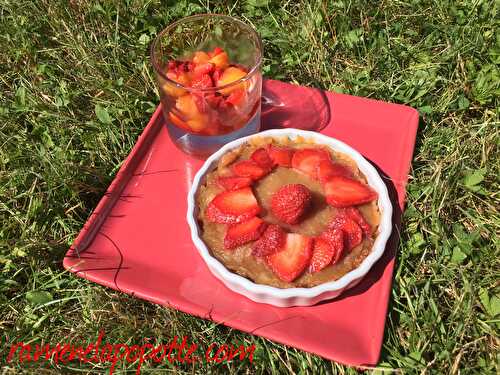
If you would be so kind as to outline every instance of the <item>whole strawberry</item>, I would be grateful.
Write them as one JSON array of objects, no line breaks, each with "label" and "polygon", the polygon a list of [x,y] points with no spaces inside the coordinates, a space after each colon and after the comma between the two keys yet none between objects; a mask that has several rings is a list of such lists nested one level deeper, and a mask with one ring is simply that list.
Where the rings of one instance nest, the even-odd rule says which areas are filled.
[{"label": "whole strawberry", "polygon": [[271,210],[275,217],[279,219],[279,220],[288,224],[297,224],[301,219],[311,204],[312,196],[308,188],[301,184],[290,184],[282,187],[272,196],[271,205]]}]

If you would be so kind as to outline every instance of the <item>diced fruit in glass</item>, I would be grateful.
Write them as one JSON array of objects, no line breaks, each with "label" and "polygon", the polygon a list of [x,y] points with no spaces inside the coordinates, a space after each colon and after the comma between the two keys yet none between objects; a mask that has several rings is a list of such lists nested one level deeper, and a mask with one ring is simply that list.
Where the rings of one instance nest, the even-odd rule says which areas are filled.
[{"label": "diced fruit in glass", "polygon": [[192,131],[196,132],[200,132],[203,131],[206,127],[206,121],[203,119],[201,118],[197,118],[192,120],[187,121],[187,123]]},{"label": "diced fruit in glass", "polygon": [[[222,75],[216,84],[218,87],[226,85],[236,81],[246,76],[247,73],[243,70],[239,68],[235,67],[229,67],[223,71]],[[241,89],[245,90],[246,86],[245,83],[240,84],[235,86],[220,90],[223,95],[230,95],[233,91]]]},{"label": "diced fruit in glass", "polygon": [[234,90],[231,94],[227,97],[226,102],[236,106],[242,103],[243,99],[245,98],[245,94],[246,94],[245,90],[241,88],[241,89]]},{"label": "diced fruit in glass", "polygon": [[187,92],[183,89],[179,88],[174,85],[169,83],[165,83],[163,86],[163,89],[166,94],[173,97],[178,97],[182,96]]},{"label": "diced fruit in glass", "polygon": [[205,52],[201,51],[197,51],[196,53],[195,51],[193,58],[193,62],[196,64],[201,64],[209,62],[210,58],[210,56]]},{"label": "diced fruit in glass", "polygon": [[[190,86],[190,76],[186,73],[178,73],[168,71],[167,75],[168,78],[173,81],[183,85],[184,86]],[[169,96],[178,97],[182,96],[187,92],[184,89],[177,87],[173,84],[166,82],[162,85],[164,90]]]},{"label": "diced fruit in glass", "polygon": [[226,68],[228,65],[229,60],[226,52],[222,52],[212,57],[209,61],[211,63],[215,64],[216,67],[222,69]]},{"label": "diced fruit in glass", "polygon": [[176,102],[176,106],[177,108],[187,120],[186,122],[193,131],[198,132],[202,131],[206,126],[207,122],[207,118],[200,112],[194,100],[192,95],[185,95],[178,98]]},{"label": "diced fruit in glass", "polygon": [[194,78],[192,82],[192,86],[193,88],[204,89],[208,88],[213,87],[213,83],[211,78],[209,74],[204,74],[202,75]]},{"label": "diced fruit in glass", "polygon": [[171,112],[169,112],[169,118],[172,122],[174,124],[179,127],[183,128],[187,130],[191,130],[188,124],[180,119],[180,118],[173,113]]},{"label": "diced fruit in glass", "polygon": [[205,63],[196,65],[193,71],[195,78],[195,79],[202,76],[207,75],[213,72],[216,66],[212,63],[209,62]]},{"label": "diced fruit in glass", "polygon": [[173,81],[197,90],[190,91],[177,87],[172,82],[165,82],[163,90],[166,95],[175,99],[175,109],[169,108],[169,120],[177,126],[195,132],[208,135],[215,135],[230,132],[243,126],[248,120],[258,98],[252,98],[247,90],[250,86],[249,82],[239,83],[233,87],[222,89],[217,92],[203,91],[197,91],[230,84],[246,76],[247,72],[243,66],[230,66],[229,58],[226,52],[219,46],[208,52],[200,51],[194,52],[191,59],[186,61],[176,60],[169,61],[166,74],[168,78]]},{"label": "diced fruit in glass", "polygon": [[193,95],[186,95],[177,99],[176,104],[177,109],[187,118],[192,119],[201,117],[201,114],[198,109],[193,99]]},{"label": "diced fruit in glass", "polygon": [[219,47],[215,47],[212,51],[207,54],[211,57],[218,55],[220,53],[224,52],[224,50],[223,49]]},{"label": "diced fruit in glass", "polygon": [[217,135],[221,133],[220,126],[220,125],[216,120],[214,121],[210,121],[206,127],[204,132],[208,135]]}]

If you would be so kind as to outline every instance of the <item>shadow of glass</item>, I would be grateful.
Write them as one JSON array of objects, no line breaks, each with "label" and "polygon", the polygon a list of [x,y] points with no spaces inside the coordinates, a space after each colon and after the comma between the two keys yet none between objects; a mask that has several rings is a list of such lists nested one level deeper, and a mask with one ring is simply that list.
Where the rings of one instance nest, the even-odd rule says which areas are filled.
[{"label": "shadow of glass", "polygon": [[324,91],[314,88],[303,87],[299,93],[295,90],[281,90],[278,83],[268,84],[264,80],[263,84],[262,101],[262,118],[263,130],[282,128],[294,128],[313,131],[320,131],[329,124],[331,117],[330,105]]}]

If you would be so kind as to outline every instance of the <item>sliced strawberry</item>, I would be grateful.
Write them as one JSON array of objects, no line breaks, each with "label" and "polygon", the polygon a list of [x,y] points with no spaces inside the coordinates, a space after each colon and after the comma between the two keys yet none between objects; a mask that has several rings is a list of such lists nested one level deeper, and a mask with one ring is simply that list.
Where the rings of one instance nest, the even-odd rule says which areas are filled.
[{"label": "sliced strawberry", "polygon": [[169,61],[168,62],[168,69],[169,71],[173,71],[176,70],[177,66],[180,62],[176,60],[171,60]]},{"label": "sliced strawberry", "polygon": [[212,73],[214,71],[215,67],[216,66],[212,63],[208,62],[207,63],[199,64],[194,67],[194,74],[196,77],[200,77],[204,75],[208,75]]},{"label": "sliced strawberry", "polygon": [[251,178],[247,177],[232,176],[228,176],[226,177],[218,177],[217,181],[218,185],[225,189],[226,190],[234,190],[249,186],[251,185],[253,180]]},{"label": "sliced strawberry", "polygon": [[266,259],[268,264],[274,273],[282,280],[286,282],[291,282],[297,278],[305,270],[309,263],[312,255],[312,246],[313,242],[312,238],[295,233],[286,233],[284,248],[280,251],[266,257]]},{"label": "sliced strawberry", "polygon": [[301,184],[290,184],[281,187],[277,192],[273,194],[271,201],[271,210],[275,217],[284,222],[290,224],[297,224],[310,206],[312,197],[311,193],[308,188]]},{"label": "sliced strawberry", "polygon": [[361,228],[364,234],[368,237],[370,237],[372,233],[372,228],[368,222],[365,219],[359,210],[355,207],[349,207],[344,209],[344,213],[350,218],[356,222]]},{"label": "sliced strawberry", "polygon": [[215,68],[212,74],[212,78],[214,82],[218,82],[222,75],[222,69],[218,68]]},{"label": "sliced strawberry", "polygon": [[313,252],[311,260],[309,267],[309,271],[312,273],[317,272],[323,269],[331,263],[333,259],[336,252],[332,244],[324,239],[320,238],[316,238],[314,241]]},{"label": "sliced strawberry", "polygon": [[268,171],[260,166],[252,160],[242,160],[232,164],[231,169],[235,175],[242,177],[249,177],[256,180],[262,177],[268,173]]},{"label": "sliced strawberry", "polygon": [[243,89],[238,89],[230,93],[226,100],[226,102],[235,106],[241,103],[245,96],[245,90]]},{"label": "sliced strawberry", "polygon": [[217,109],[224,100],[222,96],[221,95],[213,94],[209,94],[205,96],[205,100],[208,105],[213,109]]},{"label": "sliced strawberry", "polygon": [[256,150],[255,150],[250,157],[250,158],[255,162],[261,167],[265,169],[272,169],[274,165],[273,161],[270,157],[268,153],[265,148],[260,148]]},{"label": "sliced strawberry", "polygon": [[333,221],[328,225],[329,228],[334,229],[339,229],[343,231],[344,235],[344,242],[346,247],[349,251],[360,244],[361,244],[363,235],[360,226],[352,219],[343,214],[335,217]]},{"label": "sliced strawberry", "polygon": [[202,114],[207,113],[208,109],[208,104],[205,97],[202,93],[191,93],[191,97],[199,113]]},{"label": "sliced strawberry", "polygon": [[327,202],[334,207],[340,208],[367,203],[376,199],[379,195],[370,186],[353,179],[341,176],[333,176],[324,185],[324,189]]},{"label": "sliced strawberry", "polygon": [[203,89],[213,87],[213,84],[212,79],[209,74],[204,74],[197,77],[192,80],[191,85],[194,88]]},{"label": "sliced strawberry", "polygon": [[292,159],[294,153],[293,149],[285,147],[280,147],[272,145],[269,145],[267,151],[270,157],[276,165],[286,167],[291,167]]},{"label": "sliced strawberry", "polygon": [[254,217],[246,221],[236,224],[230,225],[227,230],[224,240],[224,249],[233,249],[237,247],[258,239],[266,229],[267,225],[263,220],[257,217]]},{"label": "sliced strawberry", "polygon": [[215,56],[225,51],[223,49],[219,47],[215,47],[213,51],[212,52],[211,57]]},{"label": "sliced strawberry", "polygon": [[194,68],[194,64],[192,62],[188,61],[183,61],[177,68],[178,73],[186,73],[193,69]]},{"label": "sliced strawberry", "polygon": [[227,103],[227,101],[222,97],[223,100],[221,100],[218,107],[219,113],[223,113],[223,116],[229,116],[229,112],[233,107],[231,104]]},{"label": "sliced strawberry", "polygon": [[260,207],[250,187],[245,187],[237,190],[225,191],[217,195],[208,205],[206,211],[207,218],[211,221],[217,223],[230,224],[239,223],[248,219],[256,215],[260,212]]},{"label": "sliced strawberry", "polygon": [[321,239],[325,240],[330,243],[330,244],[335,251],[331,264],[336,264],[340,260],[344,253],[345,246],[344,244],[345,242],[344,233],[341,229],[335,228],[329,228],[320,235]]},{"label": "sliced strawberry", "polygon": [[252,253],[255,256],[260,257],[264,257],[272,254],[280,250],[284,246],[286,234],[279,225],[271,224],[267,226],[267,227],[262,236],[253,244]]},{"label": "sliced strawberry", "polygon": [[168,72],[170,73],[179,74],[187,72],[191,70],[194,66],[195,65],[191,62],[187,61],[174,60],[168,62]]},{"label": "sliced strawberry", "polygon": [[323,184],[327,182],[331,177],[335,176],[339,176],[352,177],[351,171],[345,166],[341,164],[333,162],[329,160],[322,160],[319,164],[317,173],[319,181]]},{"label": "sliced strawberry", "polygon": [[292,158],[292,167],[297,170],[306,174],[312,178],[317,180],[318,174],[318,167],[321,161],[326,160],[330,160],[330,156],[329,153],[322,149],[316,149],[306,148],[302,149],[296,150]]}]

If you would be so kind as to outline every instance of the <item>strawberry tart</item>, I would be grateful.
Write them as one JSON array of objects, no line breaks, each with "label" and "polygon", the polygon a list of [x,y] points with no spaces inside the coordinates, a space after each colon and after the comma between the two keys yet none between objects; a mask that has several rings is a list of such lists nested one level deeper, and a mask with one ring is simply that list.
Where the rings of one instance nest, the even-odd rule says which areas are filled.
[{"label": "strawberry tart", "polygon": [[258,136],[223,154],[218,160],[215,168],[205,174],[197,189],[194,199],[197,208],[197,224],[200,229],[199,236],[213,257],[217,259],[229,270],[257,284],[280,288],[309,288],[339,279],[359,266],[370,253],[378,233],[381,215],[378,203],[378,193],[367,182],[366,176],[359,170],[357,164],[349,155],[300,137],[294,139]]}]

